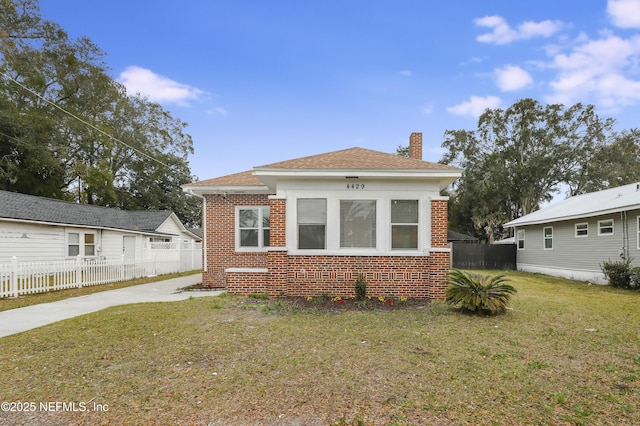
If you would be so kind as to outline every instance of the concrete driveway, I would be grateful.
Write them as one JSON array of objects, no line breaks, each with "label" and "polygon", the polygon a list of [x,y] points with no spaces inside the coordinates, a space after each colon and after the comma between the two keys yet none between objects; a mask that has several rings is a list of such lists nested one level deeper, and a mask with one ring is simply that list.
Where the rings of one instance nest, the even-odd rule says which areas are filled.
[{"label": "concrete driveway", "polygon": [[179,292],[177,289],[191,285],[201,281],[201,273],[188,276],[165,280],[152,283],[101,292],[83,296],[75,297],[50,303],[46,303],[0,312],[0,338],[25,331],[70,318],[101,310],[112,306],[148,302],[167,302],[183,300],[193,297],[215,296],[220,295],[223,291],[205,291]]}]

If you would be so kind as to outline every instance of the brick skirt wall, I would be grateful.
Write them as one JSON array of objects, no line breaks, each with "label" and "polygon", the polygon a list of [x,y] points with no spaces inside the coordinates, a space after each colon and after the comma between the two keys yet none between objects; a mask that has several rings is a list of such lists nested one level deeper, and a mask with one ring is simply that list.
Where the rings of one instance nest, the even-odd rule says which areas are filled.
[{"label": "brick skirt wall", "polygon": [[353,297],[355,293],[354,284],[360,274],[364,275],[367,281],[367,295],[374,297],[392,297],[427,298],[433,300],[442,300],[447,287],[446,281],[449,265],[449,252],[437,252],[426,256],[289,256],[285,253],[277,253],[281,259],[276,268],[270,268],[268,273],[261,272],[234,272],[226,274],[226,286],[229,293],[243,294],[260,293],[268,293],[274,296],[317,296],[325,294],[332,296]]}]

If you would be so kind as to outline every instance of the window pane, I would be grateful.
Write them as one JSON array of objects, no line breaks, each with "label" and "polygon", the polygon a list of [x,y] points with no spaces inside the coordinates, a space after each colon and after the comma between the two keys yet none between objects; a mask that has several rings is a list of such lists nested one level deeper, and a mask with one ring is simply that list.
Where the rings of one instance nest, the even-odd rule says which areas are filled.
[{"label": "window pane", "polygon": [[325,249],[325,225],[298,225],[298,239],[299,237],[298,246],[299,249]]},{"label": "window pane", "polygon": [[239,209],[239,228],[257,228],[259,223],[258,216],[258,209]]},{"label": "window pane", "polygon": [[78,256],[79,254],[79,245],[69,245],[68,250],[68,256]]},{"label": "window pane", "polygon": [[84,255],[87,256],[95,256],[95,246],[93,245],[85,245],[85,251]]},{"label": "window pane", "polygon": [[392,225],[392,249],[418,249],[418,225]]},{"label": "window pane", "polygon": [[240,247],[258,247],[258,229],[244,229],[240,231]]},{"label": "window pane", "polygon": [[375,247],[376,243],[376,202],[367,200],[340,200],[340,247],[360,247],[362,248]]},{"label": "window pane", "polygon": [[81,234],[77,233],[69,233],[68,236],[68,241],[71,246],[71,244],[75,245],[79,244],[80,240],[79,235]]},{"label": "window pane", "polygon": [[263,208],[262,213],[263,215],[262,220],[262,224],[263,228],[270,228],[270,209],[268,208]]},{"label": "window pane", "polygon": [[267,247],[270,246],[270,231],[269,229],[265,229],[264,231],[263,229],[263,246]]},{"label": "window pane", "polygon": [[84,240],[85,244],[94,244],[94,234],[85,234],[84,236]]},{"label": "window pane", "polygon": [[391,223],[418,223],[418,200],[392,200],[391,207]]},{"label": "window pane", "polygon": [[297,199],[297,210],[298,224],[326,224],[326,199]]}]

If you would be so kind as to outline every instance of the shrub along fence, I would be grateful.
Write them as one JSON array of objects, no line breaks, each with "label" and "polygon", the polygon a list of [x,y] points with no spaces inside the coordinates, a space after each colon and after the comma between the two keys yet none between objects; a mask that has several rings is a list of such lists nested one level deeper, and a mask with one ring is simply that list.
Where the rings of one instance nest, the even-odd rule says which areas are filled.
[{"label": "shrub along fence", "polygon": [[476,269],[481,270],[486,269],[509,270],[516,270],[516,248],[515,244],[493,244],[452,242],[452,267],[456,269]]},{"label": "shrub along fence", "polygon": [[131,259],[107,260],[78,257],[74,260],[41,262],[21,262],[15,256],[10,263],[0,263],[0,298],[9,297],[17,297],[21,295],[103,284],[129,280],[153,275],[181,272],[183,266],[179,260],[170,261],[155,257],[147,260]]}]

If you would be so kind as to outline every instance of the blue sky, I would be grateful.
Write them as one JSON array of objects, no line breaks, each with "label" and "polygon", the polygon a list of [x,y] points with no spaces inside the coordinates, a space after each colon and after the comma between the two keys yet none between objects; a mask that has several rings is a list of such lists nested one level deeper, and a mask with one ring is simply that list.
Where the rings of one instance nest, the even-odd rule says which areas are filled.
[{"label": "blue sky", "polygon": [[393,153],[398,145],[407,145],[410,132],[423,132],[425,160],[439,161],[444,130],[475,129],[478,117],[485,108],[506,108],[519,99],[530,97],[545,103],[595,104],[600,115],[617,119],[617,130],[640,127],[640,0],[550,0],[524,1],[502,0],[394,0],[334,0],[310,1],[274,0],[91,1],[83,0],[40,0],[42,16],[61,25],[72,38],[85,35],[105,51],[112,76],[124,84],[130,93],[140,92],[164,106],[172,115],[189,123],[187,131],[193,137],[195,154],[189,159],[193,175],[205,179],[247,170],[259,165],[356,146]]}]

